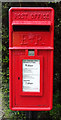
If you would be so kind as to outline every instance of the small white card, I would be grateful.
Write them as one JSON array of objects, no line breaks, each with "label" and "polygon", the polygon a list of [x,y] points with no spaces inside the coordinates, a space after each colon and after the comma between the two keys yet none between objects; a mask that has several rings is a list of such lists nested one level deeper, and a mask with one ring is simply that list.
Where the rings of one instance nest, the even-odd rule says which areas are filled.
[{"label": "small white card", "polygon": [[28,59],[30,60],[23,60],[23,91],[26,92],[40,92],[40,60],[34,60]]}]

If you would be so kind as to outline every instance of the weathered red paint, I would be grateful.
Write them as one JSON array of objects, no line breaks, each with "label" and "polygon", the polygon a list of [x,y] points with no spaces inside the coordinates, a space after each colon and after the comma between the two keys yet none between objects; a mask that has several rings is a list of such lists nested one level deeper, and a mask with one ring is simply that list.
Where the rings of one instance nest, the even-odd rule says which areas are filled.
[{"label": "weathered red paint", "polygon": [[[54,11],[52,8],[40,7],[32,8],[34,7],[14,7],[9,10],[9,80],[10,78],[9,83],[10,107],[11,110],[31,111],[41,111],[50,110],[52,109],[53,99],[53,57],[54,41],[53,43],[54,35]],[[24,59],[32,59],[30,60],[39,59],[40,61],[40,92],[23,92],[22,89],[22,82],[23,78],[22,67],[22,60]],[[34,56],[30,56],[28,55],[28,51],[29,49],[33,49],[35,51],[35,55]]]}]

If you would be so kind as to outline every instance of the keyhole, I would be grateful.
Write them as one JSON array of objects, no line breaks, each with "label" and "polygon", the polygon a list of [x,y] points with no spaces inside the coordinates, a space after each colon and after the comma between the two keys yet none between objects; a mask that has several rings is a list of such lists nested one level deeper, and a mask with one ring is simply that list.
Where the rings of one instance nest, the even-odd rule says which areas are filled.
[{"label": "keyhole", "polygon": [[20,77],[18,77],[18,80],[20,80]]}]

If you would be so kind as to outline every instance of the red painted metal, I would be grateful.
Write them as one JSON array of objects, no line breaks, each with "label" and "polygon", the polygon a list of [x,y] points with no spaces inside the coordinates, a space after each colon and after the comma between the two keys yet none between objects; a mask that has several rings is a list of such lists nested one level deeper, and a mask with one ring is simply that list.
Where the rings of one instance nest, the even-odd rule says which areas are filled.
[{"label": "red painted metal", "polygon": [[[10,109],[12,110],[29,111],[42,111],[51,110],[53,105],[52,106],[53,102],[53,55],[54,43],[53,41],[54,37],[54,12],[53,8],[39,7],[34,8],[32,7],[14,7],[9,10],[9,93]],[[26,60],[40,60],[40,92],[24,92],[23,89],[23,65],[22,63],[23,59]],[[34,50],[34,56],[29,56],[28,54],[28,50]]]}]

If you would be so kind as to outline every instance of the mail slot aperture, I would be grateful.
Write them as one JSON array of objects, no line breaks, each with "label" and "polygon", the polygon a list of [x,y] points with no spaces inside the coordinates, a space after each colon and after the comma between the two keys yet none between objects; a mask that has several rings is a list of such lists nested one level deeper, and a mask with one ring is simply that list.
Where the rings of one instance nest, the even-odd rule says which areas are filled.
[{"label": "mail slot aperture", "polygon": [[52,8],[48,7],[49,8],[43,7],[37,7],[39,8],[31,7],[26,7],[28,8],[22,7],[11,7],[9,11],[9,86],[10,108],[11,110],[28,111],[45,111],[50,110],[52,109],[53,97],[53,59],[54,41],[54,11]]},{"label": "mail slot aperture", "polygon": [[13,31],[49,31],[50,30],[50,26],[48,25],[20,25],[22,26],[18,25],[13,25]]}]

